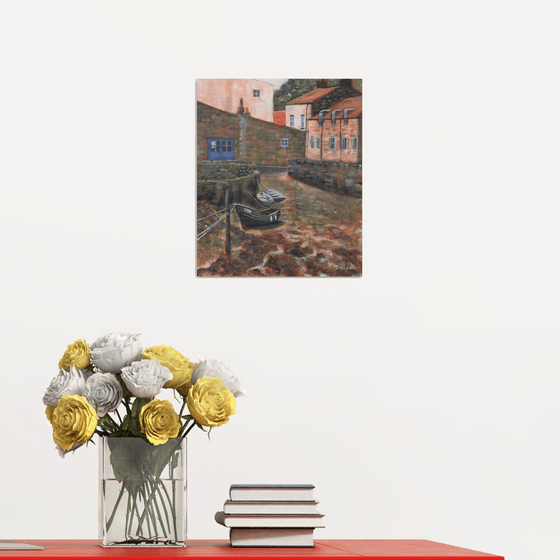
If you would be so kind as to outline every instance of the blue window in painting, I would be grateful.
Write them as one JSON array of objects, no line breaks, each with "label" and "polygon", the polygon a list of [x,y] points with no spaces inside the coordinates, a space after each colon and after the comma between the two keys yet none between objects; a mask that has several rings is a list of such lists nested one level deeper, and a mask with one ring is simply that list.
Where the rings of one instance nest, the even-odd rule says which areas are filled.
[{"label": "blue window in painting", "polygon": [[333,110],[331,114],[331,124],[334,125],[335,123],[335,119],[338,113],[340,113],[340,110]]},{"label": "blue window in painting", "polygon": [[314,138],[312,135],[310,138],[310,148],[313,149],[314,149]]},{"label": "blue window in painting", "polygon": [[290,118],[289,123],[290,121],[290,126],[293,127],[295,126],[295,116],[292,114],[290,114]]},{"label": "blue window in painting", "polygon": [[280,144],[282,148],[288,147],[288,138],[282,138],[281,140],[281,144]]},{"label": "blue window in painting", "polygon": [[253,98],[260,98],[260,90],[253,90]]},{"label": "blue window in painting", "polygon": [[347,137],[343,137],[342,139],[341,137],[341,149],[343,150],[347,150],[348,148],[348,139]]},{"label": "blue window in painting", "polygon": [[329,140],[329,148],[330,150],[334,150],[336,147],[336,138],[334,137],[330,137]]},{"label": "blue window in painting", "polygon": [[212,138],[208,140],[208,160],[217,161],[230,160],[234,160],[234,139],[228,138],[224,139]]},{"label": "blue window in painting", "polygon": [[352,109],[345,109],[344,112],[343,116],[344,118],[344,124],[348,124],[348,115],[354,110]]},{"label": "blue window in painting", "polygon": [[329,111],[320,111],[318,115],[318,124],[319,126],[323,126],[323,121],[325,114]]},{"label": "blue window in painting", "polygon": [[357,137],[353,137],[352,140],[352,150],[357,150],[358,146],[358,139]]},{"label": "blue window in painting", "polygon": [[305,130],[305,116],[306,115],[302,114],[300,116],[300,128],[301,130]]}]

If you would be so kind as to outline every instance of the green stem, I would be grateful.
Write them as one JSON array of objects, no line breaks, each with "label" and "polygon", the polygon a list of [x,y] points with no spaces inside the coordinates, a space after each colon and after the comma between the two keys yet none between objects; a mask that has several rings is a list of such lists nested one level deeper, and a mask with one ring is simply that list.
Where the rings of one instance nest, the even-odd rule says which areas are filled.
[{"label": "green stem", "polygon": [[[157,513],[157,519],[159,519],[161,527],[163,532],[163,536],[167,537],[168,534],[165,528],[159,507],[157,497],[156,493],[155,495],[156,490],[159,490],[157,481],[153,481],[152,485],[155,489],[152,490],[153,502],[154,506]],[[165,513],[167,520],[168,526],[170,531],[169,521],[167,511],[164,504],[162,499],[162,507]],[[159,493],[161,497],[161,492],[159,492]]]},{"label": "green stem", "polygon": [[179,417],[180,419],[182,415],[187,401],[186,396],[183,396],[183,402],[180,410]]},{"label": "green stem", "polygon": [[[152,519],[151,518],[154,529],[154,537],[158,538],[157,537],[157,523],[155,515],[154,515],[152,502],[153,498],[153,494],[152,492],[147,500],[146,495],[144,488],[142,486],[142,493],[144,497],[144,510],[142,518],[146,516],[146,514],[151,515]],[[146,480],[146,486],[148,483]],[[164,530],[165,533],[165,527]],[[161,519],[160,522],[161,524]]]},{"label": "green stem", "polygon": [[[148,512],[148,505],[144,489],[141,486],[141,490],[144,502],[144,506],[141,518],[140,517],[139,524],[145,517],[148,529],[148,535],[150,539],[157,535],[157,529],[154,523],[154,529],[152,533],[152,530],[150,520],[150,515],[146,515]],[[154,521],[152,518],[152,525]]]},{"label": "green stem", "polygon": [[119,409],[115,409],[115,411],[114,411],[118,418],[120,425],[122,425],[122,419],[118,410]]},{"label": "green stem", "polygon": [[[166,519],[168,531],[171,532],[171,527],[168,512],[165,506],[164,498],[160,488],[160,482],[166,493],[165,484],[161,479],[156,479],[158,480],[154,481],[155,488],[158,493]],[[174,520],[174,512],[172,507],[172,517]]]},{"label": "green stem", "polygon": [[136,516],[138,520],[138,528],[137,532],[139,537],[143,537],[143,526],[140,520],[140,514],[138,506],[138,501],[134,499],[134,504],[133,508],[136,512]]},{"label": "green stem", "polygon": [[129,489],[128,495],[127,508],[125,520],[125,539],[126,541],[130,540],[130,534],[131,530],[132,520],[130,520],[131,500],[131,490]]},{"label": "green stem", "polygon": [[[192,423],[185,432],[184,434],[179,433],[179,438],[186,438],[186,437],[188,434],[196,424],[196,420],[195,422],[194,419]],[[187,425],[186,423],[185,425],[181,431],[183,431]]]}]

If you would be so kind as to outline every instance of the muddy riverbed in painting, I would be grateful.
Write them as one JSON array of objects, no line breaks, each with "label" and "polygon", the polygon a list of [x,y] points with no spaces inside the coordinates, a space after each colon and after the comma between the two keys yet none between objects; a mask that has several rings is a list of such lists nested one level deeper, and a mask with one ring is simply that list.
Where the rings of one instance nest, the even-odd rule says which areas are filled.
[{"label": "muddy riverbed in painting", "polygon": [[[225,255],[225,227],[223,223],[197,242],[197,276],[362,276],[362,202],[361,198],[339,195],[296,181],[285,173],[263,175],[262,180],[266,187],[274,189],[286,196],[286,200],[276,206],[282,210],[281,223],[261,228],[243,229],[234,210],[231,216],[231,254]],[[206,216],[218,210],[202,200],[198,205],[198,216]],[[198,231],[204,230],[205,225],[201,223]]]}]

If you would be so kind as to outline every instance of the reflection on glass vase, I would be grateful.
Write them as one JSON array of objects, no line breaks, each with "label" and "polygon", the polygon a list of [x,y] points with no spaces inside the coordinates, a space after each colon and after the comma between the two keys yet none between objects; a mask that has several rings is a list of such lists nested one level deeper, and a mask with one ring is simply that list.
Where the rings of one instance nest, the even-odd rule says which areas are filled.
[{"label": "reflection on glass vase", "polygon": [[102,437],[99,449],[99,535],[102,546],[172,546],[185,547],[187,543],[186,525],[187,521],[186,438],[170,439],[167,443],[155,446],[138,437]]}]

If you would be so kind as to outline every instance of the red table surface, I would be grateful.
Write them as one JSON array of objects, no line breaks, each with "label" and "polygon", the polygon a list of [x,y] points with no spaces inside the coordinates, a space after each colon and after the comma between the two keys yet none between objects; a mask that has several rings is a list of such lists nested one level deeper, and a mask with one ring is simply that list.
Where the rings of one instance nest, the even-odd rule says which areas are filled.
[{"label": "red table surface", "polygon": [[228,541],[215,541],[189,540],[187,548],[105,548],[100,546],[96,540],[19,540],[17,541],[43,546],[45,550],[25,551],[0,551],[0,557],[17,557],[28,560],[40,558],[46,560],[100,558],[120,556],[145,560],[154,559],[160,560],[165,557],[189,557],[193,560],[223,560],[227,558],[256,557],[263,559],[276,559],[303,560],[323,558],[330,560],[354,560],[360,557],[377,560],[413,559],[418,560],[443,560],[447,559],[462,560],[485,559],[504,560],[504,557],[457,547],[426,540],[315,540],[315,548],[232,548]]}]

